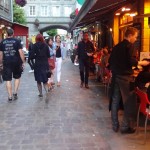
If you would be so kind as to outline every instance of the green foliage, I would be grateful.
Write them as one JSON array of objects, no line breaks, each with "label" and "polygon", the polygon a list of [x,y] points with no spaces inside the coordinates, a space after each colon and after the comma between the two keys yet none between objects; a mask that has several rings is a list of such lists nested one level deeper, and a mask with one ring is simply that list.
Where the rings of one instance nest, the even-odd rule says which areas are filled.
[{"label": "green foliage", "polygon": [[57,36],[57,29],[53,29],[49,30],[46,32],[49,36],[54,37],[56,34]]},{"label": "green foliage", "polygon": [[19,24],[24,24],[24,26],[27,22],[26,21],[25,13],[23,9],[19,6],[14,3],[13,4],[13,18],[14,22],[21,23]]}]

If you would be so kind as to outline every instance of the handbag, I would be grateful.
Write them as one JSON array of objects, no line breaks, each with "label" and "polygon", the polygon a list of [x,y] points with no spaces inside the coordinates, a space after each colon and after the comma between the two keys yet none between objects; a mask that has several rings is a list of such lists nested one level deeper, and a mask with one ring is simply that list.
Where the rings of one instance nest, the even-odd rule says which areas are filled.
[{"label": "handbag", "polygon": [[48,61],[49,66],[52,71],[55,67],[55,63],[54,59],[49,58]]}]

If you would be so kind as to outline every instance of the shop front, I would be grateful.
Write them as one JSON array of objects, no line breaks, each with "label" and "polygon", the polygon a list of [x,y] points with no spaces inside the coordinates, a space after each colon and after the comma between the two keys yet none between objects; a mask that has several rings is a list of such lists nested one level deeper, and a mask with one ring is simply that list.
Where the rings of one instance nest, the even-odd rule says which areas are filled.
[{"label": "shop front", "polygon": [[113,17],[114,11],[118,10],[119,8],[128,3],[132,1],[128,0],[105,0],[107,1],[93,0],[94,1],[87,0],[84,4],[80,11],[78,15],[73,22],[70,27],[70,30],[74,30],[76,28],[80,28],[91,33],[91,39],[99,49],[106,46],[110,48],[112,48],[114,45],[113,32]]},{"label": "shop front", "polygon": [[[70,27],[70,31],[80,27],[82,29],[86,28],[87,31],[91,32],[93,36],[93,40],[97,43],[98,47],[102,47],[107,46],[111,48],[124,38],[124,33],[127,27],[132,26],[138,28],[139,32],[138,40],[135,44],[135,50],[138,52],[144,51],[145,52],[149,52],[150,50],[150,0],[110,0],[102,1],[98,0],[91,3],[89,0],[89,4],[85,3],[81,9],[81,10]],[[92,7],[86,7],[90,5]]]},{"label": "shop front", "polygon": [[150,21],[149,23],[150,17],[150,0],[138,0],[133,3],[128,3],[130,4],[125,5],[117,10],[114,14],[114,24],[113,24],[114,40],[116,45],[118,42],[123,40],[125,31],[127,28],[131,26],[137,28],[139,32],[137,40],[134,45],[134,52],[137,57],[141,57],[140,55],[141,52],[148,53],[150,52]]},{"label": "shop front", "polygon": [[23,47],[27,49],[28,47],[28,34],[29,30],[28,32],[28,27],[24,25],[16,23],[15,24],[14,22],[12,27],[14,31],[14,37],[15,37],[21,40],[21,44],[22,42]]},{"label": "shop front", "polygon": [[117,10],[114,12],[113,23],[113,31],[114,45],[116,45],[116,44],[124,39],[126,29],[129,27],[133,27],[137,28],[139,32],[137,40],[134,45],[134,54],[137,58],[138,57],[141,50],[141,39],[142,29],[142,25],[140,21],[135,18],[137,17],[141,10],[138,9],[138,4],[139,6],[140,1],[136,1],[133,3],[129,3],[121,7]]}]

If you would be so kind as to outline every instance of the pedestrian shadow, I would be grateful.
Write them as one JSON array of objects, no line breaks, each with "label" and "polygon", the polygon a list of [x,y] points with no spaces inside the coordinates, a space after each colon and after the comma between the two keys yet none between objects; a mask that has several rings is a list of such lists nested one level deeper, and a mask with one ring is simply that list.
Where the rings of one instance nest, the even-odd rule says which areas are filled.
[{"label": "pedestrian shadow", "polygon": [[44,105],[48,107],[49,102],[53,99],[50,99],[53,97],[52,92],[51,90],[50,92],[46,93],[44,99],[46,105]]},{"label": "pedestrian shadow", "polygon": [[[44,100],[45,100],[45,104],[47,104],[49,103],[49,94],[51,93],[46,93]],[[47,106],[49,105],[45,105]]]}]

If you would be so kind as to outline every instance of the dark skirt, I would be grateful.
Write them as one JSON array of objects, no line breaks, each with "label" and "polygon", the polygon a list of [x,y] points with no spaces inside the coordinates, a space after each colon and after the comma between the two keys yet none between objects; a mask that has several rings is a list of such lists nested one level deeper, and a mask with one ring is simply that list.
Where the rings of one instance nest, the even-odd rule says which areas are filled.
[{"label": "dark skirt", "polygon": [[35,81],[40,82],[47,83],[48,79],[47,75],[47,71],[49,68],[48,63],[44,64],[46,63],[42,64],[39,65],[35,64],[34,71]]}]

